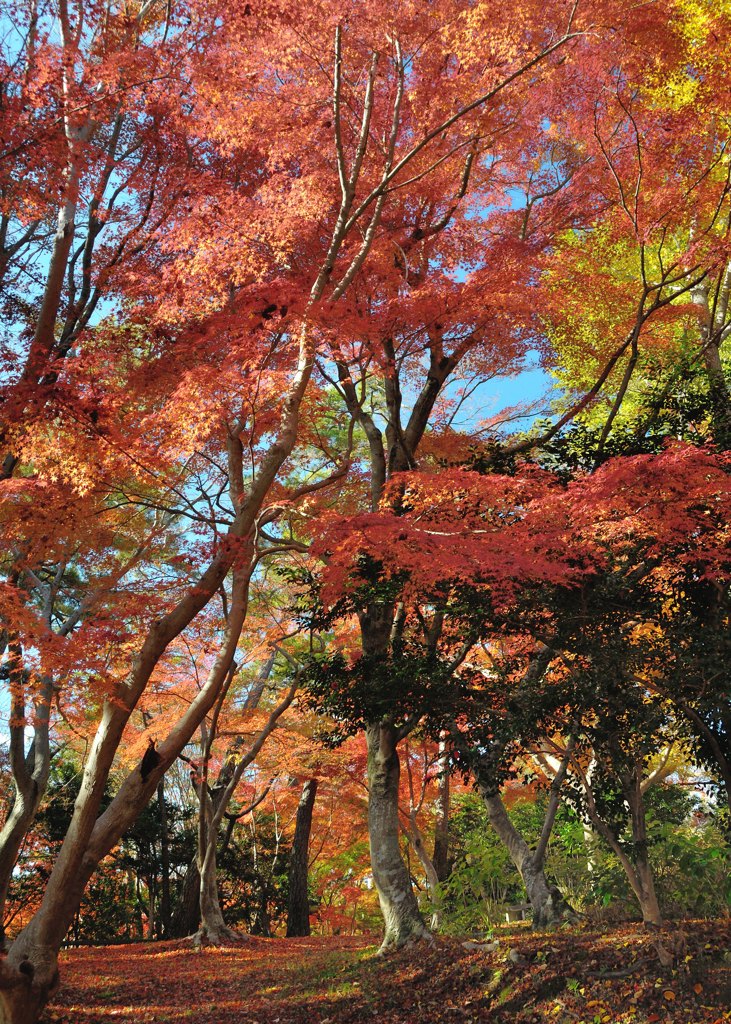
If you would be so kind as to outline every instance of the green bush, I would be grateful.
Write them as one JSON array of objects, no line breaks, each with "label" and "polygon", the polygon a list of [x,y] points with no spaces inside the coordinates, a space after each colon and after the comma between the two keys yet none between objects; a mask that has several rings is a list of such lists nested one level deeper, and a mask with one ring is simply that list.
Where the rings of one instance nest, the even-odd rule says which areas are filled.
[{"label": "green bush", "polygon": [[[727,913],[731,904],[731,855],[718,822],[680,786],[668,784],[652,788],[646,796],[648,839],[658,898],[665,917],[713,917]],[[456,799],[450,823],[451,873],[425,909],[441,911],[443,930],[449,933],[483,932],[504,920],[504,904],[526,901],[525,890],[506,850],[491,827],[483,803],[476,794],[466,794]],[[560,806],[547,854],[546,873],[575,909],[605,918],[632,918],[638,915],[637,903],[626,876],[614,853],[585,826],[572,807]],[[545,795],[533,800],[520,799],[508,811],[512,821],[531,847],[538,841],[545,808]]]}]

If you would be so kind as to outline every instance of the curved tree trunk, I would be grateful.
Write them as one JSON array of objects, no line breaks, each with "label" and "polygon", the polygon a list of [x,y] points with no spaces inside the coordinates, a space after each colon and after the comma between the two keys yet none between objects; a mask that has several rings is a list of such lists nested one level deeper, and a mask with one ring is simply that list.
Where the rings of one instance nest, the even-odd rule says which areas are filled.
[{"label": "curved tree trunk", "polygon": [[632,857],[598,811],[591,784],[585,773],[579,771],[586,801],[586,811],[597,832],[617,856],[640,906],[644,923],[652,928],[662,926],[662,916],[654,885],[654,879],[649,861],[643,791],[640,766],[636,765],[635,770],[624,774],[621,779],[622,790],[630,810],[632,837]]},{"label": "curved tree trunk", "polygon": [[[207,765],[217,726],[218,715],[226,698],[228,686],[223,689],[215,712],[205,747],[203,771],[197,787],[199,802],[198,864],[200,878],[200,905],[201,927],[195,938],[198,944],[204,941],[217,945],[241,940],[244,936],[225,925],[218,895],[216,852],[220,828],[230,802],[246,768],[252,763],[281,716],[293,702],[298,683],[298,676],[294,680],[284,697],[270,713],[267,722],[260,730],[246,752],[229,756],[220,774],[215,790],[209,791],[207,780]],[[251,811],[266,796],[265,792],[241,814]],[[264,669],[268,677],[275,660],[271,657]],[[233,677],[235,666],[233,662],[229,674],[229,682]]]},{"label": "curved tree trunk", "polygon": [[309,845],[313,812],[319,780],[313,778],[305,781],[297,811],[294,840],[290,858],[289,881],[289,895],[287,925],[286,937],[308,936],[310,932],[308,885],[309,863]]},{"label": "curved tree trunk", "polygon": [[[423,837],[416,821],[416,813],[412,810],[409,820],[409,824],[406,830],[409,840],[421,864],[425,874],[430,895],[434,900],[439,884],[439,879],[433,862],[427,852]],[[431,915],[430,928],[437,931],[441,924],[441,911],[436,907]]]},{"label": "curved tree trunk", "polygon": [[[40,907],[12,944],[0,972],[0,1024],[22,1024],[37,1018],[58,983],[58,954],[65,935],[73,920],[88,882],[99,863],[146,806],[166,768],[174,760],[214,701],[240,634],[246,612],[246,574],[240,572],[237,582],[240,592],[231,607],[237,606],[237,618],[202,690],[158,749],[160,763],[144,780],[138,767],[129,772],[109,806],[99,814],[106,783],[127,721],[160,657],[175,633],[194,617],[210,596],[201,585],[196,593],[189,592],[174,610],[152,627],[132,665],[121,699],[106,701],[85,767],[82,782],[62,848],[51,872]],[[214,579],[218,585],[230,566],[230,553],[225,550],[217,552],[198,583]]]},{"label": "curved tree trunk", "polygon": [[[15,788],[13,802],[7,818],[0,832],[0,921],[4,919],[4,910],[13,871],[24,839],[35,818],[44,790],[32,779],[27,782],[16,777],[13,780]],[[5,948],[5,935],[4,924],[0,923],[0,949]]]},{"label": "curved tree trunk", "polygon": [[533,928],[551,928],[567,920],[576,920],[577,916],[555,885],[550,884],[546,877],[544,868],[545,850],[540,842],[536,850],[531,849],[510,820],[500,796],[488,790],[478,783],[491,825],[505,846],[522,879],[533,913]]},{"label": "curved tree trunk", "polygon": [[368,813],[371,865],[385,924],[385,932],[380,952],[423,939],[430,939],[431,935],[420,913],[407,868],[402,858],[399,842],[398,798],[400,767],[397,749],[397,730],[389,723],[373,723],[367,727],[369,803]]},{"label": "curved tree trunk", "polygon": [[[170,917],[169,929],[165,934],[172,938],[183,938],[192,936],[197,932],[200,921],[201,895],[201,878],[196,854],[187,867],[180,893],[175,908]],[[211,793],[214,812],[218,811],[236,767],[241,749],[244,744],[244,736],[238,736],[232,743],[228,754],[221,767]],[[265,663],[253,684],[244,704],[244,710],[255,710],[258,706],[274,664],[275,656],[271,655]]]},{"label": "curved tree trunk", "polygon": [[501,748],[497,746],[486,754],[469,748],[458,728],[453,724],[451,728],[452,740],[471,766],[492,827],[504,845],[524,884],[527,896],[532,908],[534,928],[552,928],[565,921],[575,921],[579,918],[555,885],[549,882],[545,873],[545,861],[550,837],[560,802],[560,790],[564,780],[575,743],[575,737],[569,737],[564,755],[554,768],[549,797],[539,839],[535,849],[531,849],[511,821],[496,786],[496,779],[491,766],[500,760]]},{"label": "curved tree trunk", "polygon": [[[121,713],[107,701],[85,768],[80,791],[75,802],[74,811],[60,852],[50,876],[40,907],[12,944],[0,975],[0,998],[4,1016],[0,1016],[0,1024],[15,1024],[36,1018],[58,983],[58,953],[65,935],[73,920],[87,883],[96,865],[85,863],[85,853],[94,828],[113,757],[121,737]],[[23,1005],[23,1013],[18,1017],[17,1004]]]}]

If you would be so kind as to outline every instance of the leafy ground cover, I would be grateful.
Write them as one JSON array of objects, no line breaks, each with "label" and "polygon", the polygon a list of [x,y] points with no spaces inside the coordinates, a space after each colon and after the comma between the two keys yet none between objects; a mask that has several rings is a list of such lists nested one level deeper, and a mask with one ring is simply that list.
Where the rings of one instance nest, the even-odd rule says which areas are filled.
[{"label": "leafy ground cover", "polygon": [[439,940],[432,947],[404,950],[384,959],[374,957],[375,947],[364,937],[250,940],[238,946],[195,952],[185,941],[72,950],[63,956],[64,987],[43,1018],[45,1024],[107,1024],[111,1021],[167,1024],[352,1024],[377,1019],[384,1024],[419,1024],[442,1020],[451,1024],[536,1024],[654,1024],[658,1022],[718,1024],[731,1018],[731,921],[691,922],[663,931],[661,942],[674,955],[674,966],[661,968],[654,938],[637,925],[623,925],[608,932],[586,929],[555,933],[533,933],[527,930],[499,932],[497,949],[466,950],[457,939]]}]

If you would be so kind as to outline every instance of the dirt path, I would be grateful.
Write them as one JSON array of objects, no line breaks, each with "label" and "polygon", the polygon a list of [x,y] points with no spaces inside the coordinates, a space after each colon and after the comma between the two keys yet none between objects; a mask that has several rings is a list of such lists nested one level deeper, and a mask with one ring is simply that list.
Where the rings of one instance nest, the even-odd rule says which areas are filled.
[{"label": "dirt path", "polygon": [[688,923],[667,933],[663,941],[676,944],[676,965],[664,971],[658,963],[652,939],[638,926],[625,926],[609,932],[577,931],[553,934],[524,933],[501,936],[497,950],[466,951],[458,940],[442,940],[430,947],[400,952],[384,960],[374,957],[375,947],[366,938],[252,939],[235,948],[195,952],[184,942],[133,945],[68,951],[62,965],[63,989],[43,1019],[48,1024],[325,1024],[541,1024],[721,1024],[731,1019],[731,925],[728,921]]}]

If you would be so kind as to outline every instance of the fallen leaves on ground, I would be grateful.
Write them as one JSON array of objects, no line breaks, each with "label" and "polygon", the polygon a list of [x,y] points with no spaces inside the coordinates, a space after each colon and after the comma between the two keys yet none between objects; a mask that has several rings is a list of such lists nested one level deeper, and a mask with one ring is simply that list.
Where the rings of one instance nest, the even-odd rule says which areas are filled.
[{"label": "fallen leaves on ground", "polygon": [[660,941],[676,951],[674,967],[663,969],[657,960],[657,938],[638,925],[626,925],[603,932],[586,928],[548,933],[515,930],[497,933],[498,949],[466,951],[457,939],[438,939],[433,945],[401,950],[387,957],[377,957],[367,937],[315,937],[304,939],[252,939],[237,946],[196,952],[185,941],[73,950],[65,952],[62,965],[63,988],[43,1019],[46,1024],[148,1024],[357,1024],[377,1019],[380,1024],[513,1024],[657,1024],[720,1024],[731,1019],[731,923],[715,921],[666,926]]}]

